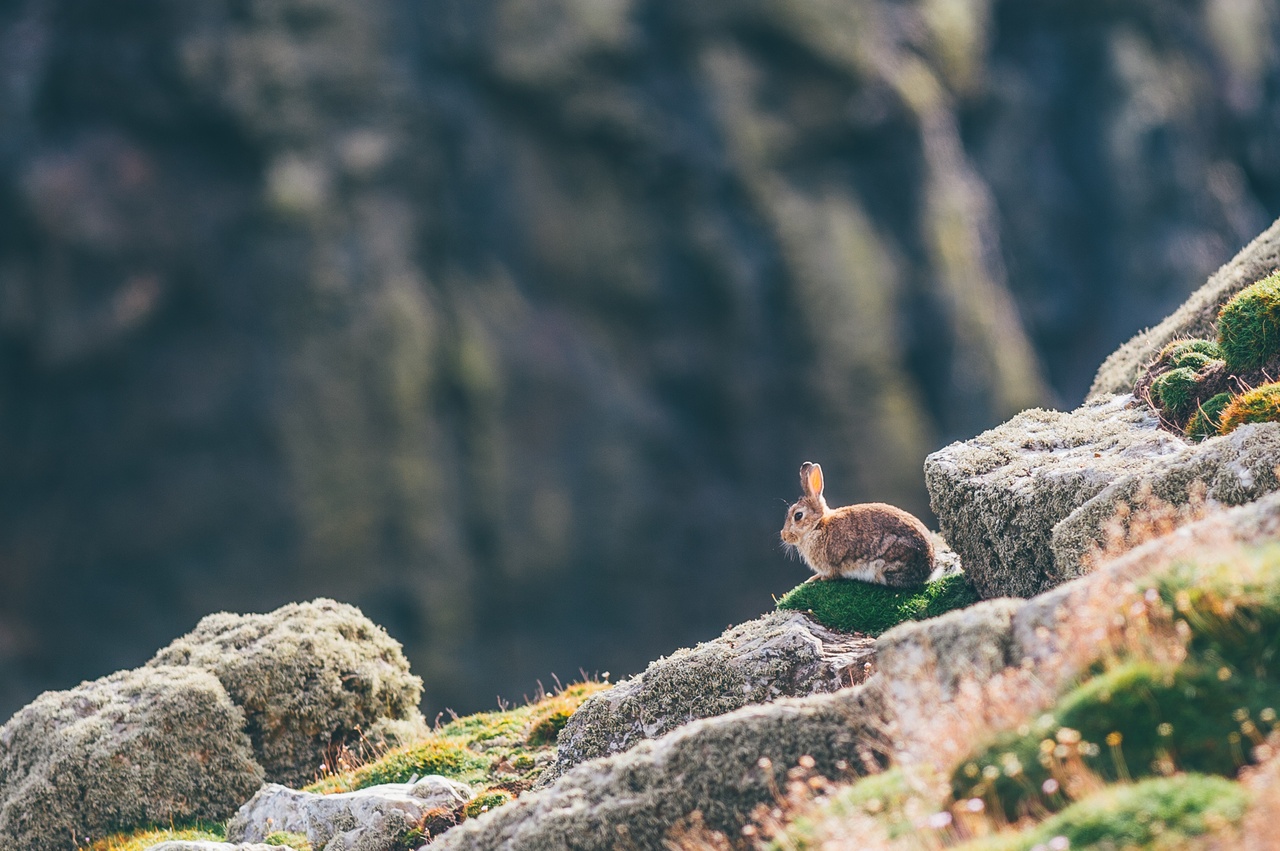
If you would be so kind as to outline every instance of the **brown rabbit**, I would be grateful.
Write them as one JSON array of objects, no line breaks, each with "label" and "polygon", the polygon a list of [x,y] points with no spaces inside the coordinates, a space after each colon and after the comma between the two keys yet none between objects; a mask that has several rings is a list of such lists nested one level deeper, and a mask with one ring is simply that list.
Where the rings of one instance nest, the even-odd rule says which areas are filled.
[{"label": "brown rabbit", "polygon": [[847,578],[896,587],[907,587],[925,584],[933,570],[935,554],[933,545],[926,528],[920,520],[902,509],[883,503],[858,504],[830,510],[823,496],[823,475],[819,464],[804,462],[800,471],[803,496],[789,509],[781,535],[783,542],[797,550],[816,575],[809,580]]}]

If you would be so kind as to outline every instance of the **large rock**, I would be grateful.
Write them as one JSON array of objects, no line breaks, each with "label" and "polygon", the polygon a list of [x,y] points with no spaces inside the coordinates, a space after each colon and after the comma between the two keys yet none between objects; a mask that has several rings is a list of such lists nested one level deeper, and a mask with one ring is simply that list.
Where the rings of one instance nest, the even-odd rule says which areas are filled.
[{"label": "large rock", "polygon": [[1110,394],[1131,392],[1144,369],[1166,344],[1174,339],[1192,337],[1213,338],[1216,334],[1216,322],[1219,309],[1234,294],[1280,268],[1280,221],[1276,221],[1219,270],[1172,314],[1157,325],[1138,334],[1109,356],[1099,368],[1089,393],[1089,400],[1096,400]]},{"label": "large rock", "polygon": [[1242,505],[1280,488],[1276,470],[1280,465],[1280,423],[1247,424],[1226,435],[1188,446],[1177,455],[1124,476],[1102,490],[1058,523],[1052,531],[1052,549],[1055,562],[1062,573],[1069,573],[1073,564],[1088,568],[1081,563],[1094,549],[1105,545],[1107,523],[1116,517],[1121,504],[1140,511],[1144,499],[1150,496],[1176,507],[1201,497],[1226,506]]},{"label": "large rock", "polygon": [[616,848],[661,848],[670,828],[696,809],[710,828],[736,836],[755,805],[773,801],[788,769],[804,755],[813,758],[815,770],[832,777],[864,772],[869,764],[877,764],[885,747],[882,701],[877,691],[860,686],[830,694],[780,701],[690,723],[657,740],[643,742],[629,751],[576,766],[547,789],[527,794],[513,802],[454,828],[431,844],[432,851],[612,851]]},{"label": "large rock", "polygon": [[373,737],[401,722],[421,726],[418,704],[422,681],[411,673],[398,643],[354,607],[321,598],[313,602],[287,605],[270,613],[244,615],[221,613],[204,617],[193,631],[156,653],[149,666],[190,665],[215,675],[233,700],[244,711],[246,728],[268,780],[297,784],[314,778],[330,747]]},{"label": "large rock", "polygon": [[1070,413],[1033,409],[1019,414],[1006,423],[965,442],[952,444],[927,457],[924,476],[942,532],[957,552],[975,589],[982,597],[1031,596],[1078,574],[1078,565],[1054,563],[1051,534],[1058,523],[1114,481],[1139,467],[1149,466],[1184,450],[1186,442],[1161,429],[1153,413],[1130,396],[1110,396],[1091,402]]},{"label": "large rock", "polygon": [[28,851],[73,851],[78,845],[73,837],[92,837],[143,824],[167,824],[195,819],[223,820],[262,785],[263,775],[244,730],[244,714],[228,697],[220,682],[208,672],[192,668],[156,666],[111,675],[67,691],[46,693],[21,710],[0,729],[0,848]]},{"label": "large rock", "polygon": [[644,740],[658,737],[693,720],[721,715],[750,704],[765,703],[782,697],[831,692],[862,681],[869,674],[874,640],[831,631],[798,612],[776,612],[729,629],[720,637],[652,662],[644,672],[588,699],[576,710],[559,736],[557,759],[539,782],[544,785],[582,761],[623,751]]},{"label": "large rock", "polygon": [[259,842],[280,831],[305,835],[315,851],[399,851],[414,832],[428,835],[457,823],[462,808],[472,796],[469,787],[432,774],[414,783],[376,785],[351,792],[327,795],[300,791],[269,783],[242,806],[228,825],[228,838],[236,842]]}]

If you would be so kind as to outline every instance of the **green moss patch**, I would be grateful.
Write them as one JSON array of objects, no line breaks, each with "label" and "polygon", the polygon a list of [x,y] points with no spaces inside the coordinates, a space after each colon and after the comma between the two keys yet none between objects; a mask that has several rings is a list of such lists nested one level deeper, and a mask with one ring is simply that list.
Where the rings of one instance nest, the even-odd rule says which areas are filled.
[{"label": "green moss patch", "polygon": [[291,848],[295,851],[312,851],[312,847],[305,834],[279,831],[270,834],[265,837],[264,844],[271,846],[278,846]]},{"label": "green moss patch", "polygon": [[928,619],[977,602],[978,597],[963,574],[955,574],[917,588],[896,588],[849,579],[821,580],[802,583],[777,602],[777,609],[808,612],[820,623],[829,628],[844,632],[855,632],[876,637],[896,625],[908,621]]},{"label": "green moss patch", "polygon": [[1219,344],[1229,369],[1236,373],[1257,369],[1280,353],[1280,272],[1248,286],[1228,301],[1220,310],[1218,320]]},{"label": "green moss patch", "polygon": [[1189,367],[1179,367],[1165,372],[1155,379],[1151,386],[1151,395],[1162,411],[1172,418],[1179,419],[1187,412],[1195,407],[1196,395],[1199,388],[1199,380],[1196,370]]},{"label": "green moss patch", "polygon": [[1224,408],[1220,417],[1219,433],[1226,434],[1243,424],[1280,421],[1280,383],[1269,383],[1250,390],[1232,399]]},{"label": "green moss patch", "polygon": [[1109,787],[1074,804],[1019,835],[994,837],[964,844],[956,851],[1028,851],[1033,848],[1054,847],[1051,842],[1061,836],[1068,848],[1169,849],[1184,847],[1187,840],[1239,824],[1248,804],[1248,796],[1239,784],[1218,777],[1189,774]]},{"label": "green moss patch", "polygon": [[[307,791],[325,794],[349,791],[383,783],[404,783],[413,778],[436,774],[474,786],[487,787],[500,786],[505,790],[521,791],[530,787],[541,771],[554,757],[556,735],[567,719],[588,696],[608,688],[608,684],[587,682],[576,684],[527,705],[503,711],[481,713],[456,719],[438,728],[424,740],[391,750],[377,758],[352,770],[327,776],[306,787]],[[513,791],[504,791],[507,801]]]},{"label": "green moss patch", "polygon": [[1209,340],[1199,339],[1176,340],[1166,345],[1158,357],[1157,362],[1166,366],[1173,367],[1193,366],[1197,369],[1209,360],[1223,360],[1223,353],[1218,343]]}]

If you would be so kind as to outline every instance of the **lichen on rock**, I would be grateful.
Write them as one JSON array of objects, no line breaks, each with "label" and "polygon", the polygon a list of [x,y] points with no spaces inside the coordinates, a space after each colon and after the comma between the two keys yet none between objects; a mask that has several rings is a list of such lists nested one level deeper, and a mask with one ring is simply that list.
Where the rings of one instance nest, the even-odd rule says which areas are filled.
[{"label": "lichen on rock", "polygon": [[539,782],[544,786],[578,763],[629,749],[643,740],[655,738],[691,721],[724,714],[751,704],[763,703],[785,697],[830,692],[864,679],[872,653],[872,639],[836,633],[798,612],[776,612],[728,629],[722,636],[652,662],[644,672],[586,700],[571,717],[559,736],[557,760]]},{"label": "lichen on rock", "polygon": [[1129,396],[1112,396],[1095,400],[1070,413],[1035,409],[1023,412],[1007,422],[968,441],[942,448],[925,459],[925,479],[942,532],[960,557],[966,574],[981,597],[1032,596],[1081,573],[1078,563],[1055,562],[1051,534],[1058,523],[1114,481],[1136,469],[1176,454],[1186,447],[1185,441],[1161,429],[1156,416]]},{"label": "lichen on rock", "polygon": [[1074,564],[1080,572],[1089,569],[1083,563],[1092,551],[1104,546],[1108,523],[1127,523],[1117,510],[1122,506],[1138,509],[1144,499],[1154,498],[1174,507],[1183,506],[1196,497],[1229,506],[1241,505],[1280,489],[1275,469],[1280,465],[1280,424],[1259,424],[1244,427],[1231,434],[1186,447],[1163,463],[1140,468],[1108,485],[1061,520],[1052,530],[1052,548],[1055,562],[1068,572]]},{"label": "lichen on rock", "polygon": [[268,780],[296,784],[314,779],[328,748],[378,736],[380,729],[396,729],[396,725],[426,732],[417,707],[423,682],[412,674],[399,644],[353,606],[323,598],[309,603],[290,604],[267,614],[213,614],[202,619],[194,630],[158,652],[148,666],[184,665],[206,670],[219,679],[234,703],[243,709],[247,731]]},{"label": "lichen on rock", "polygon": [[36,851],[75,851],[75,837],[93,836],[143,824],[168,824],[227,817],[262,784],[263,775],[244,730],[244,713],[229,699],[220,681],[205,671],[185,667],[157,666],[117,673],[66,691],[45,693],[13,716],[0,730],[0,847]]}]

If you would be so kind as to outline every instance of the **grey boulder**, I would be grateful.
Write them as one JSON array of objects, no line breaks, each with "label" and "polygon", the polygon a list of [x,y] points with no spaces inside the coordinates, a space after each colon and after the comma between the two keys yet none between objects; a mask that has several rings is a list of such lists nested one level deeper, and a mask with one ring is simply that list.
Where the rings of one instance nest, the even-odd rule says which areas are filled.
[{"label": "grey boulder", "polygon": [[215,677],[199,669],[158,666],[113,674],[66,691],[44,693],[0,728],[0,848],[28,851],[73,851],[86,835],[96,838],[122,825],[167,824],[198,818],[216,820],[225,818],[262,785],[263,775],[243,728],[245,718]]},{"label": "grey boulder", "polygon": [[869,674],[874,642],[871,638],[833,632],[798,612],[775,612],[731,628],[718,638],[656,660],[642,673],[590,698],[577,709],[559,735],[556,762],[544,773],[539,785],[544,785],[583,761],[627,750],[643,740],[656,738],[694,720],[721,715],[748,705],[764,703],[783,698],[830,692],[862,681]]},{"label": "grey boulder", "polygon": [[272,833],[281,831],[306,835],[314,851],[388,851],[402,847],[406,837],[440,819],[452,825],[458,812],[472,796],[469,787],[433,774],[412,784],[384,784],[346,793],[322,795],[292,789],[276,784],[268,784],[241,807],[228,825],[228,838],[235,842],[262,842]]},{"label": "grey boulder", "polygon": [[423,682],[411,673],[400,644],[353,606],[319,598],[313,602],[291,604],[266,614],[215,614],[202,618],[194,630],[158,652],[148,666],[184,665],[208,671],[222,683],[231,699],[243,709],[249,737],[268,780],[297,785],[313,779],[328,750],[337,745],[364,740],[395,739],[405,736],[404,728],[426,730],[417,707]]},{"label": "grey boulder", "polygon": [[955,443],[929,455],[925,464],[926,485],[943,534],[960,557],[966,574],[981,597],[1032,596],[1080,574],[1079,565],[1055,563],[1052,544],[1054,526],[1106,487],[1136,469],[1148,467],[1183,451],[1187,442],[1161,428],[1152,412],[1130,395],[1104,397],[1069,413],[1036,409],[1023,412],[1007,422],[968,441]]}]

